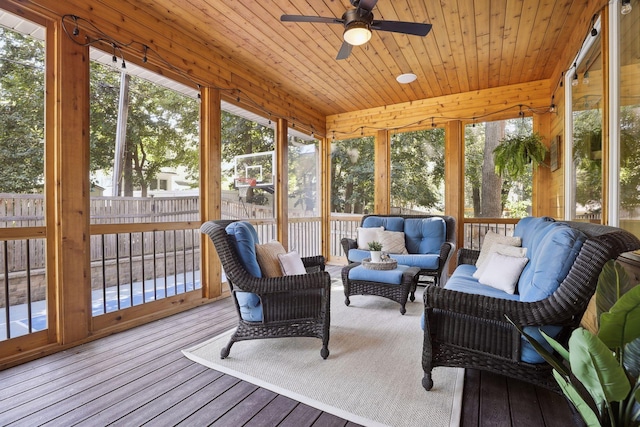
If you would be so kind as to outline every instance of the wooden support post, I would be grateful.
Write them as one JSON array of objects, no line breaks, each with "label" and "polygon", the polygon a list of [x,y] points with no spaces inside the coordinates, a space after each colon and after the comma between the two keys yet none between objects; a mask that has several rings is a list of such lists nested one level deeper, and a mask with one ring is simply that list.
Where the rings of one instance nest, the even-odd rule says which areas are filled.
[{"label": "wooden support post", "polygon": [[[463,242],[464,224],[464,189],[465,185],[464,176],[464,161],[465,157],[464,136],[464,131],[462,122],[458,120],[454,120],[446,123],[445,130],[445,214],[456,218],[456,225],[457,247],[460,248]],[[450,265],[452,269],[456,266],[454,261]]]},{"label": "wooden support post", "polygon": [[321,194],[320,203],[321,225],[321,251],[326,260],[331,261],[331,196],[331,139],[326,137],[319,141],[320,155],[320,170],[321,176],[319,177],[321,185],[320,188]]},{"label": "wooden support post", "polygon": [[[202,222],[221,218],[221,108],[220,90],[205,87],[201,89],[200,134],[200,197],[201,201],[200,213]],[[222,295],[221,272],[221,266],[211,241],[206,235],[201,234],[201,271],[203,294],[204,298],[214,298]]]},{"label": "wooden support post", "polygon": [[47,105],[53,108],[51,141],[53,149],[46,151],[53,156],[47,159],[47,166],[53,168],[47,192],[52,197],[47,201],[53,205],[47,213],[47,225],[53,229],[53,241],[49,248],[54,250],[55,287],[57,292],[58,331],[58,342],[64,345],[84,339],[90,335],[92,318],[91,307],[90,237],[89,227],[90,221],[89,140],[89,48],[75,43],[66,35],[59,21],[47,28],[48,43],[47,50],[47,62],[55,71],[54,83],[47,83]]},{"label": "wooden support post", "polygon": [[[549,154],[545,162],[547,166],[540,166],[533,171],[532,186],[532,216],[546,216],[544,215],[554,216],[554,212],[552,208],[554,201],[554,194],[549,190],[553,187],[552,174],[549,165]],[[533,119],[533,130],[543,136],[545,145],[549,148],[551,144],[550,138],[551,132],[551,116],[548,114],[534,114]]]},{"label": "wooden support post", "polygon": [[288,251],[288,195],[289,191],[288,180],[288,120],[280,118],[277,123],[276,148],[276,180],[275,184],[277,235],[277,239]]},{"label": "wooden support post", "polygon": [[374,154],[375,158],[374,169],[374,212],[378,214],[386,214],[390,213],[391,172],[390,145],[390,135],[388,130],[381,130],[377,132],[374,144]]}]

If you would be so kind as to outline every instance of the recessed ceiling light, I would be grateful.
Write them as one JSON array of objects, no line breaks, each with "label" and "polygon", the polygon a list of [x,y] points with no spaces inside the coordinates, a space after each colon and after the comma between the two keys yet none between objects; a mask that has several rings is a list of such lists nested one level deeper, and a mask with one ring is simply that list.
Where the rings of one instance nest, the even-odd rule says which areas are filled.
[{"label": "recessed ceiling light", "polygon": [[406,73],[398,76],[396,78],[397,81],[402,84],[407,84],[412,82],[416,80],[417,78],[416,74],[410,73]]}]

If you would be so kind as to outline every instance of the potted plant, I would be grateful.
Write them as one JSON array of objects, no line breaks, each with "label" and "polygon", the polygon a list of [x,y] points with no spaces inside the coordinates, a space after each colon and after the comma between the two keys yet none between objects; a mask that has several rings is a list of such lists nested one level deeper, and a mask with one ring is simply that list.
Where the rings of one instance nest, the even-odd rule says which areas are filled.
[{"label": "potted plant", "polygon": [[[588,426],[640,426],[640,321],[640,285],[637,285],[621,296],[622,291],[629,288],[629,279],[623,267],[615,261],[609,261],[604,267],[599,279],[596,294],[599,311],[604,310],[600,316],[599,331],[596,335],[581,327],[576,329],[570,337],[567,349],[548,336],[542,333],[545,338],[564,360],[559,360],[532,338],[527,335],[517,325],[516,327],[532,344],[536,349],[554,368],[553,374],[561,389],[577,410]],[[581,389],[587,392],[588,396],[582,395]]]},{"label": "potted plant", "polygon": [[542,143],[543,139],[541,135],[535,132],[530,134],[520,133],[507,136],[501,140],[499,145],[493,151],[493,155],[496,174],[503,176],[504,174],[514,180],[521,178],[527,171],[529,165],[535,168],[539,165],[543,164],[548,148]]},{"label": "potted plant", "polygon": [[371,262],[381,262],[382,247],[382,243],[376,241],[368,242],[368,246],[370,251],[371,258]]}]

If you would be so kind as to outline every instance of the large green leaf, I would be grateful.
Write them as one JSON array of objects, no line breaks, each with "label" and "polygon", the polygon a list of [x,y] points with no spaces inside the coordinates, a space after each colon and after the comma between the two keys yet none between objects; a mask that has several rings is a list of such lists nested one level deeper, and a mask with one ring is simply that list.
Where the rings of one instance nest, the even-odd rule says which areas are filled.
[{"label": "large green leaf", "polygon": [[578,411],[587,425],[588,427],[594,426],[601,427],[598,416],[584,400],[572,384],[571,384],[560,374],[556,371],[552,371],[557,382],[565,395],[572,403]]},{"label": "large green leaf", "polygon": [[558,352],[565,360],[569,361],[570,355],[569,356],[569,351],[566,349],[559,343],[554,339],[545,333],[544,331],[540,330],[541,335],[545,338],[546,341],[550,344],[552,348]]},{"label": "large green leaf", "polygon": [[622,295],[633,287],[631,283],[630,279],[622,265],[610,259],[604,266],[598,279],[596,295],[596,300],[597,318],[600,319],[601,314],[609,311]]},{"label": "large green leaf", "polygon": [[569,341],[570,363],[573,374],[584,386],[599,407],[604,402],[621,401],[625,399],[631,389],[626,373],[612,352],[599,338],[583,328],[578,328],[572,334]]},{"label": "large green leaf", "polygon": [[637,286],[632,289],[623,295],[619,299],[608,312],[602,314],[600,320],[600,330],[597,336],[611,349],[624,347],[627,344],[640,336],[640,286]]},{"label": "large green leaf", "polygon": [[[557,359],[535,339],[526,333],[524,331],[521,327],[515,324],[509,317],[505,315],[506,320],[513,325],[530,343],[538,353],[546,361],[556,370],[566,377],[570,376],[570,371],[563,365],[562,361]],[[549,341],[554,349],[558,348],[561,349],[561,355],[567,360],[569,360],[567,351],[558,343],[550,337],[541,331],[546,340]]]},{"label": "large green leaf", "polygon": [[640,337],[631,342],[625,347],[624,354],[624,365],[627,372],[632,378],[640,378]]}]

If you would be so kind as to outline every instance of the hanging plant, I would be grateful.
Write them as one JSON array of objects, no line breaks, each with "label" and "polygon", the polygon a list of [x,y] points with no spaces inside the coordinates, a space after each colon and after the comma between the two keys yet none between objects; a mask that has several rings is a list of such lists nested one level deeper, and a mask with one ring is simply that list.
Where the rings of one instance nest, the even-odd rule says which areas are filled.
[{"label": "hanging plant", "polygon": [[530,164],[534,169],[540,165],[545,165],[544,162],[548,149],[543,143],[543,137],[537,133],[530,134],[517,134],[507,136],[501,140],[499,145],[493,150],[494,162],[496,174],[503,176],[507,176],[516,181],[525,174]]}]

